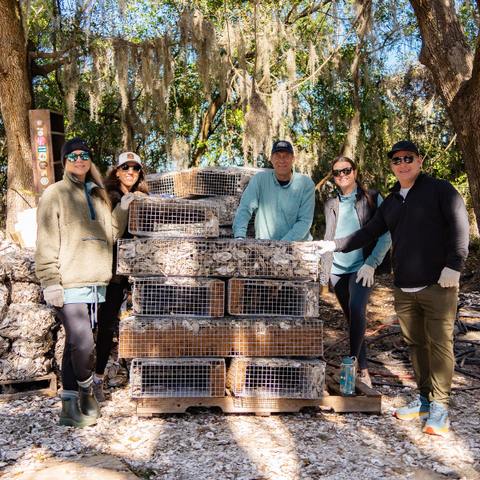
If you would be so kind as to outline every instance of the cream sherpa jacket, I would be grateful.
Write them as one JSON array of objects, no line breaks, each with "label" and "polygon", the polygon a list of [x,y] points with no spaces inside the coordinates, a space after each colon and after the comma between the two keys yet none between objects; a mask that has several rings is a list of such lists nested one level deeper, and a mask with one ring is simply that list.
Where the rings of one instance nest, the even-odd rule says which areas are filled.
[{"label": "cream sherpa jacket", "polygon": [[[108,284],[112,276],[113,245],[123,233],[127,224],[128,212],[121,209],[119,204],[111,213],[108,206],[101,197],[87,193],[86,185],[73,177],[69,172],[65,172],[63,180],[48,187],[43,194],[37,210],[37,240],[35,256],[36,273],[43,287],[59,284],[66,289],[93,285],[102,286]],[[92,189],[101,188],[92,183]]]}]

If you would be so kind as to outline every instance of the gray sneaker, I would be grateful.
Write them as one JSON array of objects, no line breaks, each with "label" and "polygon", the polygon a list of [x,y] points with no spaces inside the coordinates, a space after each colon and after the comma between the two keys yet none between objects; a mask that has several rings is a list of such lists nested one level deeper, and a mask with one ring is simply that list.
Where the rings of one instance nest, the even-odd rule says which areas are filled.
[{"label": "gray sneaker", "polygon": [[430,411],[428,420],[423,428],[423,432],[429,434],[442,436],[447,433],[449,426],[448,408],[444,405],[434,401],[430,403]]},{"label": "gray sneaker", "polygon": [[395,411],[395,416],[401,420],[408,421],[425,416],[429,416],[430,410],[430,404],[426,398],[416,393],[416,399],[410,403],[406,406]]},{"label": "gray sneaker", "polygon": [[101,382],[97,383],[93,382],[92,386],[94,394],[98,402],[101,403],[105,402],[106,400],[103,389],[103,379]]}]

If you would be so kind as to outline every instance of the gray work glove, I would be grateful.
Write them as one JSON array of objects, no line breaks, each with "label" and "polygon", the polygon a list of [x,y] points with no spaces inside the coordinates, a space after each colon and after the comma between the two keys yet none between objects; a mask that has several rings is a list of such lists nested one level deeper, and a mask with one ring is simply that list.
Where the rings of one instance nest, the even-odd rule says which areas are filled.
[{"label": "gray work glove", "polygon": [[318,253],[322,255],[326,253],[333,252],[335,251],[336,246],[334,241],[327,241],[324,240],[316,242],[318,246],[320,249]]},{"label": "gray work glove", "polygon": [[121,209],[126,211],[128,210],[131,203],[134,199],[135,198],[135,194],[133,193],[127,193],[129,194],[125,194],[121,199],[120,205]]},{"label": "gray work glove", "polygon": [[444,267],[439,278],[438,282],[442,288],[453,287],[458,286],[460,277],[460,272],[454,270],[447,267]]},{"label": "gray work glove", "polygon": [[374,275],[375,269],[372,267],[366,264],[365,264],[357,271],[356,283],[358,283],[362,280],[362,286],[365,287],[371,287],[374,283]]},{"label": "gray work glove", "polygon": [[64,288],[60,285],[53,285],[45,287],[43,293],[45,301],[56,307],[63,307],[65,300]]}]

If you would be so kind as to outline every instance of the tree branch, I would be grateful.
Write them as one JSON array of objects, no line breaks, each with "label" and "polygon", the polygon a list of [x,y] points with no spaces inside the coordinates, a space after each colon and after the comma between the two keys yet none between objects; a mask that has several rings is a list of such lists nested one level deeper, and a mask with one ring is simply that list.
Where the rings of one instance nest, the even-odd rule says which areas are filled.
[{"label": "tree branch", "polygon": [[32,77],[37,76],[41,76],[45,77],[50,73],[57,70],[64,64],[67,59],[66,57],[63,58],[45,65],[39,65],[35,63],[32,66]]},{"label": "tree branch", "polygon": [[44,52],[30,51],[28,52],[28,56],[32,59],[55,59],[62,56],[67,52],[76,46],[77,46],[76,42],[72,41],[65,46],[62,50],[48,53]]},{"label": "tree branch", "polygon": [[331,58],[338,52],[345,42],[363,14],[365,9],[365,4],[357,17],[341,43],[323,63],[314,73],[309,76],[299,83],[291,87],[290,89],[286,90],[286,94],[298,88],[305,83],[315,76],[319,72],[323,69],[325,65],[327,65]]},{"label": "tree branch", "polygon": [[326,2],[321,2],[320,5],[316,6],[315,5],[316,2],[314,1],[312,6],[306,8],[291,21],[290,24],[294,24],[294,23],[302,18],[308,17],[309,16],[319,11],[325,7],[328,3],[331,3],[331,0],[327,0]]}]

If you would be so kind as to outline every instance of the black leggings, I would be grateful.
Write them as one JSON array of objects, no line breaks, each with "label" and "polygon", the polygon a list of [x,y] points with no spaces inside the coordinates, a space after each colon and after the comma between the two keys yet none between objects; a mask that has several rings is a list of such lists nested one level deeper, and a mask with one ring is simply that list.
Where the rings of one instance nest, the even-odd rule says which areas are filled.
[{"label": "black leggings", "polygon": [[366,307],[372,291],[374,287],[363,287],[362,282],[356,283],[357,272],[339,275],[331,274],[331,280],[336,296],[345,315],[349,331],[350,347],[350,356],[356,356],[360,370],[367,369],[367,359],[365,338],[366,326]]},{"label": "black leggings", "polygon": [[65,345],[62,362],[61,376],[64,390],[78,391],[78,382],[85,382],[91,377],[94,363],[94,341],[90,318],[91,304],[85,303],[73,303],[71,304],[66,304],[62,307],[56,307],[61,322],[65,329],[66,336]]},{"label": "black leggings", "polygon": [[96,346],[96,351],[97,357],[95,371],[96,375],[103,375],[107,363],[109,358],[119,310],[124,300],[125,292],[129,287],[128,277],[122,277],[121,283],[110,282],[107,288],[106,297],[106,301],[99,306],[97,339]]}]

